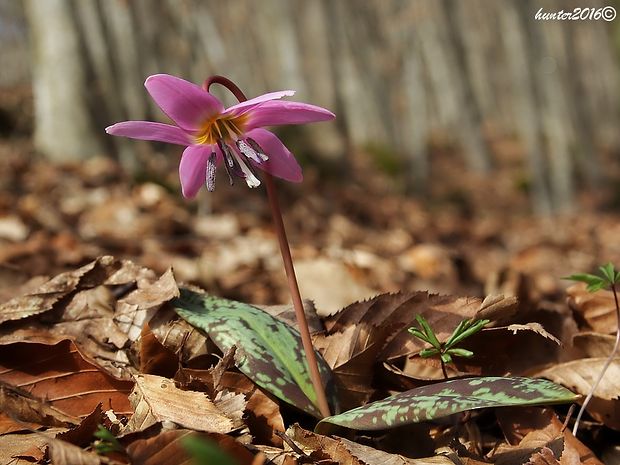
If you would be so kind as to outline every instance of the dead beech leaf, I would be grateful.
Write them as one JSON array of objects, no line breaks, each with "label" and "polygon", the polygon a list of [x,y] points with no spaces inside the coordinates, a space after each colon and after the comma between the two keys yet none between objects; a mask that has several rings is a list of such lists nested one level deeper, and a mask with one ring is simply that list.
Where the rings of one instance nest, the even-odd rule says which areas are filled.
[{"label": "dead beech leaf", "polygon": [[52,465],[122,465],[121,462],[116,461],[94,452],[90,452],[68,442],[57,439],[53,439],[49,441],[49,454]]},{"label": "dead beech leaf", "polygon": [[[493,454],[492,459],[497,465],[511,465],[528,461],[531,456],[541,452],[546,448],[551,450],[556,460],[563,465],[583,464],[588,465],[602,465],[590,449],[573,436],[569,429],[562,430],[563,424],[551,408],[504,408],[496,411],[500,426],[511,445],[500,445]],[[542,457],[548,456],[548,453],[543,453]],[[534,459],[539,460],[540,456]]]},{"label": "dead beech leaf", "polygon": [[13,418],[12,423],[19,421],[22,426],[19,430],[23,430],[23,422],[32,425],[32,429],[36,429],[37,426],[55,426],[60,427],[75,424],[80,420],[73,416],[64,413],[50,405],[47,401],[33,396],[28,392],[22,389],[4,384],[0,386],[0,410],[8,414]]},{"label": "dead beech leaf", "polygon": [[600,290],[594,293],[587,292],[585,283],[578,283],[571,286],[567,289],[568,299],[569,306],[576,312],[581,315],[594,331],[603,334],[609,334],[615,332],[616,326],[615,306],[612,291]]},{"label": "dead beech leaf", "polygon": [[[538,376],[545,377],[565,386],[577,393],[584,395],[588,393],[591,387],[598,376],[607,358],[601,357],[575,360],[556,365],[543,370],[538,373]],[[595,396],[607,400],[618,399],[620,395],[620,358],[616,358],[612,362],[606,372],[604,377],[595,392]]]},{"label": "dead beech leaf", "polygon": [[343,438],[326,436],[306,430],[295,424],[288,429],[286,433],[302,450],[314,460],[319,461],[326,459],[340,464],[355,465],[454,465],[448,457],[440,456],[414,459],[378,450]]},{"label": "dead beech leaf", "polygon": [[[588,413],[597,420],[614,429],[620,430],[620,358],[616,358],[611,363],[597,388],[593,397],[587,408]],[[606,357],[575,360],[550,367],[539,372],[536,376],[547,378],[570,389],[575,392],[586,396],[606,361]]]},{"label": "dead beech leaf", "polygon": [[157,312],[149,322],[149,326],[153,334],[163,346],[173,353],[178,354],[181,362],[186,363],[194,360],[209,353],[213,350],[218,350],[214,345],[208,346],[209,339],[184,320],[179,318],[178,316],[170,306],[164,306],[161,310]]},{"label": "dead beech leaf", "polygon": [[[297,320],[295,314],[294,306],[290,305],[254,305],[257,307],[295,328],[297,328]],[[321,320],[318,315],[313,301],[304,298],[303,303],[304,312],[306,316],[309,328],[311,333],[317,333],[325,330]]]},{"label": "dead beech leaf", "polygon": [[63,341],[53,346],[38,344],[18,343],[0,347],[0,382],[10,386],[18,386],[21,390],[26,391],[34,398],[47,403],[56,410],[75,419],[88,416],[100,402],[107,409],[113,409],[116,413],[131,414],[128,398],[128,394],[133,384],[126,381],[116,380],[85,360],[70,341]]},{"label": "dead beech leaf", "polygon": [[172,269],[168,269],[159,279],[145,286],[141,286],[119,302],[115,317],[115,322],[127,336],[131,342],[137,340],[145,323],[150,319],[153,313],[161,304],[179,296],[179,291],[173,274]]},{"label": "dead beech leaf", "polygon": [[6,411],[1,399],[0,401],[0,406],[3,412],[0,412],[0,435],[18,432],[31,431],[39,429],[42,426],[38,423],[17,421],[3,411]]},{"label": "dead beech leaf", "polygon": [[19,433],[13,433],[0,435],[0,463],[10,465],[22,465],[41,462],[45,454],[44,450],[49,441],[53,438],[55,434],[64,429],[52,428],[42,432],[25,434]]},{"label": "dead beech leaf", "polygon": [[176,372],[179,366],[179,360],[177,355],[161,344],[149,327],[147,322],[143,327],[140,342],[140,373],[145,374],[152,374],[172,378]]},{"label": "dead beech leaf", "polygon": [[351,325],[342,331],[327,335],[319,334],[314,340],[314,345],[322,354],[341,384],[341,407],[345,410],[361,405],[368,401],[374,391],[372,387],[372,381],[375,375],[374,366],[392,329],[389,325],[376,328],[372,335],[372,341],[360,346],[358,342],[360,337],[360,332],[364,329],[363,325]]},{"label": "dead beech leaf", "polygon": [[159,422],[170,422],[179,426],[199,431],[209,432],[228,433],[242,427],[243,423],[241,419],[246,403],[243,395],[231,393],[225,394],[212,402],[204,392],[186,391],[177,388],[172,380],[154,375],[138,375],[135,379],[135,387],[129,397],[134,410],[134,414],[122,432],[123,436],[138,431],[142,431]]},{"label": "dead beech leaf", "polygon": [[518,309],[518,299],[514,296],[505,296],[500,294],[498,295],[490,295],[486,296],[480,306],[480,307],[475,316],[476,319],[488,319],[494,321],[504,321],[515,315]]},{"label": "dead beech leaf", "polygon": [[296,270],[302,295],[314,301],[316,305],[318,316],[332,315],[344,306],[353,301],[370,297],[378,293],[374,290],[369,288],[357,279],[348,267],[341,261],[328,258],[314,258],[316,259],[298,260],[295,264]]},{"label": "dead beech leaf", "polygon": [[[481,305],[481,299],[477,298],[436,295],[425,292],[383,294],[372,299],[352,304],[325,320],[325,324],[328,334],[343,330],[352,325],[360,325],[354,349],[358,351],[371,343],[384,345],[378,361],[387,361],[392,359],[417,353],[424,347],[424,343],[413,337],[407,331],[414,323],[416,314],[421,314],[435,331],[440,341],[448,337],[461,320],[474,317]],[[379,340],[375,334],[380,327],[390,328],[387,337],[384,333]]]},{"label": "dead beech leaf", "polygon": [[180,429],[178,430],[164,431],[156,436],[146,439],[138,439],[127,446],[126,451],[130,458],[132,463],[143,465],[196,465],[196,461],[190,457],[182,443],[186,439],[190,437],[206,441],[215,445],[228,455],[235,459],[239,465],[251,465],[253,461],[253,456],[245,447],[230,436],[216,433],[198,433],[188,430]]},{"label": "dead beech leaf", "polygon": [[[91,271],[81,278],[80,284],[84,289],[74,292],[68,292],[59,303],[54,305],[54,313],[52,318],[6,323],[0,326],[0,345],[18,342],[34,342],[48,344],[55,344],[64,339],[72,339],[86,358],[101,367],[116,378],[128,380],[138,371],[132,362],[131,346],[139,337],[142,327],[164,302],[173,298],[179,293],[171,270],[167,270],[158,280],[153,272],[125,261],[116,261],[109,257],[102,257],[99,261],[106,264],[104,271]],[[118,301],[115,295],[116,286],[126,286],[129,293]]]},{"label": "dead beech leaf", "polygon": [[554,342],[558,345],[562,345],[561,341],[553,335],[545,330],[543,326],[540,323],[534,322],[523,324],[512,324],[507,327],[507,330],[515,334],[519,331],[532,331]]},{"label": "dead beech leaf", "polygon": [[54,305],[72,292],[95,287],[101,284],[127,284],[127,275],[136,274],[136,265],[127,261],[123,262],[116,260],[110,256],[104,256],[74,271],[63,273],[42,284],[37,290],[29,294],[14,298],[0,306],[0,324],[8,321],[21,319],[51,310]]},{"label": "dead beech leaf", "polygon": [[612,352],[615,342],[615,336],[592,332],[582,332],[573,336],[573,346],[582,352],[584,358],[608,357]]},{"label": "dead beech leaf", "polygon": [[220,362],[214,367],[207,370],[200,370],[180,368],[174,379],[184,387],[191,390],[193,386],[198,386],[199,390],[205,390],[210,393],[226,390],[232,392],[243,394],[247,400],[246,410],[247,416],[244,420],[254,438],[253,444],[262,444],[282,446],[282,438],[275,433],[285,431],[283,419],[281,415],[279,403],[259,389],[256,384],[243,374],[236,371],[226,371],[218,373],[220,366],[226,366],[225,362],[220,365]]},{"label": "dead beech leaf", "polygon": [[98,425],[103,424],[103,416],[101,406],[101,404],[98,404],[93,411],[80,422],[80,424],[64,432],[58,434],[55,438],[81,447],[87,446],[92,442],[94,433],[97,431]]}]

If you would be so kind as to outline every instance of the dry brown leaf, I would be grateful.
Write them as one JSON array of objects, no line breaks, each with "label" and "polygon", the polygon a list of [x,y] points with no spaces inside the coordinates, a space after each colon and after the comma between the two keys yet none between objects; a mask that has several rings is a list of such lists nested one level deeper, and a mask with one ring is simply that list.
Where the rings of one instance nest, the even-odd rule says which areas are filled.
[{"label": "dry brown leaf", "polygon": [[49,454],[52,465],[122,465],[119,462],[93,452],[86,451],[79,447],[68,442],[57,439],[53,439],[49,441]]},{"label": "dry brown leaf", "polygon": [[327,335],[319,334],[314,340],[314,345],[321,353],[339,380],[342,403],[341,407],[345,410],[359,406],[368,401],[374,391],[372,387],[372,381],[375,375],[373,368],[377,361],[387,339],[392,330],[390,326],[377,327],[372,334],[372,340],[362,347],[358,345],[361,331],[365,329],[364,325],[352,325],[342,331]]},{"label": "dry brown leaf", "polygon": [[[115,260],[112,256],[104,256],[74,271],[63,273],[53,278],[42,285],[35,291],[29,294],[15,298],[5,303],[0,306],[0,324],[8,321],[21,319],[46,312],[52,309],[55,304],[68,295],[79,290],[95,287],[101,284],[125,284],[132,281],[138,273],[136,265],[127,261],[123,262]],[[129,278],[133,273],[134,277]]]},{"label": "dry brown leaf", "polygon": [[184,320],[180,319],[170,306],[165,306],[157,312],[149,322],[150,329],[160,343],[170,351],[178,355],[181,362],[188,363],[208,354],[212,351],[217,349],[214,345],[208,346],[208,338],[199,331]]},{"label": "dry brown leaf", "polygon": [[[25,422],[17,420],[2,411],[0,414],[0,435],[11,433],[29,431],[37,430],[41,427],[40,423],[29,422]],[[3,405],[2,399],[0,402],[0,406],[2,406],[2,410],[7,410]]]},{"label": "dry brown leaf", "polygon": [[327,459],[339,464],[354,465],[454,465],[448,457],[440,456],[414,459],[382,451],[338,437],[329,437],[308,431],[295,424],[288,429],[286,433],[301,449],[306,454],[317,461]]},{"label": "dry brown leaf", "polygon": [[[588,448],[571,434],[568,429],[562,430],[563,425],[553,410],[548,408],[503,408],[496,411],[499,423],[506,437],[513,445],[501,445],[493,455],[493,460],[500,465],[514,465],[528,461],[533,454],[541,453],[544,448],[552,450],[554,457],[563,465],[574,465],[578,464],[593,465],[603,465]],[[541,457],[549,457],[548,452],[544,452]],[[541,460],[538,455],[535,460]]]},{"label": "dry brown leaf", "polygon": [[499,294],[501,295],[489,295],[485,297],[478,310],[475,316],[476,319],[488,319],[494,321],[504,321],[509,319],[517,313],[518,309],[518,299],[514,296],[506,296]]},{"label": "dry brown leaf", "polygon": [[147,322],[143,327],[140,342],[140,373],[145,374],[152,374],[167,377],[173,377],[179,366],[179,360],[177,355],[160,343],[149,327]]},{"label": "dry brown leaf", "polygon": [[[295,311],[293,305],[287,304],[289,305],[255,305],[259,308],[272,315],[272,316],[281,320],[293,327],[297,329],[297,319],[295,315]],[[313,301],[304,298],[303,303],[303,307],[311,334],[321,332],[325,329],[321,320],[318,315]]]},{"label": "dry brown leaf", "polygon": [[282,446],[282,439],[276,432],[283,433],[285,430],[284,421],[280,413],[279,404],[256,387],[251,393],[248,398],[246,409],[249,417],[245,420],[251,433],[254,438],[253,443],[277,446]]},{"label": "dry brown leaf", "polygon": [[209,432],[228,433],[244,426],[241,419],[246,403],[243,395],[231,393],[225,394],[212,402],[204,392],[186,391],[177,388],[172,380],[154,375],[139,375],[135,377],[136,384],[130,396],[130,400],[134,411],[132,418],[122,432],[123,436],[133,432],[142,431],[159,422],[169,422],[173,424],[199,431]]},{"label": "dry brown leaf", "polygon": [[612,291],[600,290],[592,294],[586,290],[587,287],[585,283],[578,283],[569,287],[566,291],[569,297],[568,302],[570,307],[582,317],[595,332],[605,334],[609,334],[615,332],[617,325],[615,313],[615,306]]},{"label": "dry brown leaf", "polygon": [[[329,334],[340,332],[353,325],[361,325],[357,332],[357,338],[353,347],[353,353],[357,353],[371,344],[379,344],[384,346],[379,360],[383,361],[414,354],[424,348],[424,343],[412,337],[407,330],[414,324],[416,315],[421,314],[435,331],[439,340],[445,340],[463,318],[473,318],[479,309],[482,301],[477,298],[446,296],[430,294],[426,292],[384,294],[367,301],[354,303],[336,314],[326,319],[325,325]],[[388,337],[383,333],[379,339],[375,334],[380,327],[391,328]]]},{"label": "dry brown leaf", "polygon": [[127,395],[134,383],[114,379],[85,360],[70,341],[64,341],[53,346],[38,344],[18,343],[0,347],[0,382],[26,391],[33,397],[48,402],[51,407],[73,418],[85,417],[92,412],[100,402],[107,409],[113,409],[116,413],[127,414],[131,412]]},{"label": "dry brown leaf", "polygon": [[301,293],[306,298],[313,300],[316,306],[318,315],[322,317],[333,314],[351,302],[356,300],[368,298],[377,294],[377,291],[366,286],[354,276],[350,269],[341,261],[327,258],[319,258],[321,259],[301,260],[296,261],[295,267],[299,282]]},{"label": "dry brown leaf", "polygon": [[[73,282],[79,279],[69,273],[63,280],[71,283],[62,300],[54,306],[53,317],[44,320],[40,318],[35,321],[29,319],[0,326],[0,345],[23,341],[53,344],[65,339],[72,339],[86,358],[104,369],[114,377],[129,380],[137,371],[132,362],[131,346],[139,337],[142,327],[163,303],[178,295],[178,289],[170,269],[157,280],[153,272],[126,261],[117,261],[108,256],[93,262],[89,272],[81,272],[78,285]],[[117,302],[115,292],[119,285],[123,292],[132,291]],[[32,295],[16,299],[22,303]],[[71,286],[84,289],[74,292],[70,290]],[[45,311],[45,305],[39,309]],[[37,302],[36,298],[29,303]]]},{"label": "dry brown leaf", "polygon": [[518,331],[532,331],[554,342],[558,345],[562,345],[561,341],[553,335],[547,331],[545,329],[540,323],[534,322],[523,324],[513,324],[509,325],[506,329],[516,335]]},{"label": "dry brown leaf", "polygon": [[94,433],[96,432],[99,425],[104,423],[102,413],[101,404],[98,404],[92,412],[82,420],[80,424],[64,432],[58,434],[55,438],[78,446],[83,447],[88,445],[92,442]]},{"label": "dry brown leaf", "polygon": [[[612,428],[620,430],[620,358],[616,358],[611,363],[597,388],[593,397],[587,408],[588,413],[597,420]],[[544,377],[564,386],[581,395],[586,395],[594,383],[605,363],[607,358],[595,358],[581,359],[559,364],[534,373],[534,376]]]},{"label": "dry brown leaf", "polygon": [[583,358],[587,358],[608,357],[612,352],[615,342],[615,336],[592,332],[577,333],[573,338],[573,346],[582,352]]},{"label": "dry brown leaf", "polygon": [[38,462],[43,459],[46,446],[56,433],[63,430],[52,428],[43,432],[31,433],[15,433],[0,435],[0,463],[10,465],[24,465]]},{"label": "dry brown leaf", "polygon": [[[245,421],[254,439],[253,443],[281,446],[283,441],[275,432],[285,432],[283,417],[281,416],[279,403],[271,398],[257,387],[251,380],[241,373],[233,371],[226,371],[217,374],[218,366],[226,366],[225,362],[211,369],[205,370],[180,369],[174,379],[190,390],[195,385],[199,389],[212,393],[223,390],[244,394],[247,400],[246,410],[247,416]],[[220,379],[217,383],[215,378]]]},{"label": "dry brown leaf", "polygon": [[[45,400],[33,396],[28,392],[22,389],[7,385],[0,385],[0,406],[2,411],[8,414],[13,418],[12,422],[20,424],[26,423],[32,425],[44,426],[65,426],[75,424],[80,420],[74,416],[68,415],[52,406]],[[37,429],[35,426],[31,429]]]},{"label": "dry brown leaf", "polygon": [[[599,358],[592,358],[575,360],[553,366],[541,371],[536,374],[539,376],[544,377],[563,385],[577,393],[584,395],[588,393],[606,361],[606,358],[601,357]],[[620,395],[620,358],[616,358],[611,363],[606,372],[604,377],[595,392],[595,396],[607,400],[618,399]]]},{"label": "dry brown leaf", "polygon": [[242,445],[229,436],[215,433],[198,433],[188,430],[175,430],[163,432],[154,437],[134,441],[125,448],[133,464],[148,465],[192,465],[196,462],[190,458],[182,444],[183,439],[192,437],[213,443],[237,461],[238,465],[252,465],[253,455]]}]

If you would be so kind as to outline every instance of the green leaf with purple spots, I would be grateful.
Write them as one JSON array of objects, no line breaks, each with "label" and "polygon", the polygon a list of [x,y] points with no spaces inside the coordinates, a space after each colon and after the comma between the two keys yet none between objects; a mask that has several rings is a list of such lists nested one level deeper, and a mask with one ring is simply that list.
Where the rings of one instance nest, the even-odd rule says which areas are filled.
[{"label": "green leaf with purple spots", "polygon": [[[316,417],[321,418],[298,331],[282,321],[275,318],[266,312],[254,306],[247,304],[181,289],[179,298],[172,301],[176,313],[193,326],[205,332],[224,353],[232,347],[236,345],[235,363],[239,370],[260,386],[280,399]],[[322,379],[333,410],[336,402],[333,378],[331,370],[318,351],[316,354]]]},{"label": "green leaf with purple spots", "polygon": [[443,417],[470,410],[493,407],[543,405],[574,402],[580,397],[561,386],[547,380],[518,377],[481,377],[474,378],[451,380],[414,389],[326,418],[319,422],[315,430],[319,433],[325,433],[332,424],[358,430],[381,430]]}]

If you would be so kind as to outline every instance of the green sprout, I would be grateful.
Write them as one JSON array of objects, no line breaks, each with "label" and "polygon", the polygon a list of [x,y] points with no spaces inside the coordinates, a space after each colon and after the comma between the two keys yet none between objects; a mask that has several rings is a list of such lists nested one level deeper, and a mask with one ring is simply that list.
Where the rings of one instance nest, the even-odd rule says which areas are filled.
[{"label": "green sprout", "polygon": [[563,279],[574,281],[583,282],[587,284],[586,290],[591,293],[597,292],[602,289],[611,289],[614,298],[617,326],[615,343],[612,351],[601,370],[597,379],[592,386],[577,415],[573,429],[573,435],[576,436],[581,418],[586,408],[593,396],[605,373],[615,356],[620,345],[620,304],[619,306],[616,284],[620,283],[620,272],[616,271],[613,263],[609,263],[599,267],[600,275],[584,273],[574,274]]},{"label": "green sprout", "polygon": [[114,452],[123,452],[124,450],[122,446],[118,440],[110,431],[100,424],[97,429],[97,431],[93,434],[99,440],[95,441],[94,448],[97,454],[101,455],[105,455]]},{"label": "green sprout", "polygon": [[445,342],[441,343],[438,339],[435,333],[426,320],[422,315],[416,315],[416,320],[420,328],[412,327],[408,330],[411,334],[432,346],[432,347],[423,349],[419,355],[424,358],[439,356],[440,361],[444,378],[448,378],[445,365],[453,362],[452,357],[459,357],[470,358],[475,354],[471,351],[466,349],[454,347],[465,339],[480,331],[491,320],[484,320],[466,319],[461,321],[450,336]]}]

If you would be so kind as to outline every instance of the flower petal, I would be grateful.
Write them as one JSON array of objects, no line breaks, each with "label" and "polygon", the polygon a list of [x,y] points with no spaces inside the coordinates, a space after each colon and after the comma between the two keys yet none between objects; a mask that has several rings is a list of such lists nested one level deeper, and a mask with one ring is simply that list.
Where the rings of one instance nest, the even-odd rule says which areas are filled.
[{"label": "flower petal", "polygon": [[293,155],[275,135],[268,130],[256,128],[246,133],[245,136],[250,138],[257,142],[270,159],[260,164],[251,161],[252,165],[270,173],[275,176],[288,181],[295,182],[301,182],[303,179],[302,169]]},{"label": "flower petal", "polygon": [[283,97],[289,96],[293,96],[296,92],[292,90],[286,90],[284,91],[278,91],[264,94],[254,98],[241,102],[226,109],[224,113],[226,115],[236,115],[248,110],[254,107],[258,104],[269,101],[279,99]]},{"label": "flower petal", "polygon": [[146,79],[145,86],[152,97],[160,108],[174,121],[182,128],[190,131],[198,129],[205,120],[222,112],[224,108],[221,102],[214,96],[197,85],[177,77],[164,74],[157,74]]},{"label": "flower petal", "polygon": [[220,152],[214,148],[216,147],[205,145],[194,145],[186,148],[183,153],[179,166],[179,173],[182,189],[183,196],[187,198],[191,198],[195,197],[201,187],[206,184],[206,173],[208,160],[211,153],[215,151],[216,153]]},{"label": "flower petal", "polygon": [[256,106],[248,112],[249,118],[247,125],[248,129],[267,126],[289,124],[301,124],[331,120],[336,116],[329,110],[313,105],[299,102],[283,101],[269,101]]},{"label": "flower petal", "polygon": [[192,143],[188,134],[178,127],[166,124],[146,121],[127,121],[108,126],[105,130],[108,134],[138,139],[164,142],[186,146]]}]

